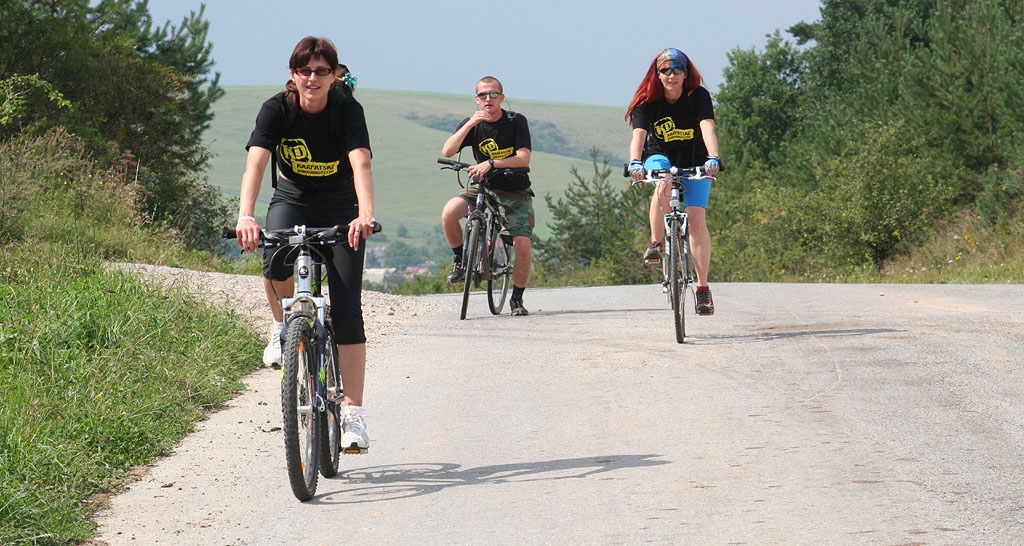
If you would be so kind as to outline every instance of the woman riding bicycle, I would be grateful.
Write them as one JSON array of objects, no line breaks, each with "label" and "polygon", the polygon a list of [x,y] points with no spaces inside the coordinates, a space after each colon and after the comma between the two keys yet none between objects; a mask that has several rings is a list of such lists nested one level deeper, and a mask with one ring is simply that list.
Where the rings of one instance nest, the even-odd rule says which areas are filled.
[{"label": "woman riding bicycle", "polygon": [[[290,78],[284,90],[263,103],[247,145],[248,153],[241,186],[237,238],[244,252],[255,252],[261,231],[253,216],[266,165],[275,155],[280,173],[267,214],[267,229],[286,229],[300,224],[312,227],[348,226],[348,246],[325,247],[331,311],[347,409],[344,417],[342,445],[356,444],[363,452],[369,446],[362,409],[366,359],[365,336],[361,306],[362,276],[365,250],[361,239],[371,236],[374,210],[370,143],[362,106],[352,97],[352,89],[340,78],[343,74],[334,45],[327,38],[305,37],[297,44],[289,60]],[[281,363],[280,331],[283,325],[282,298],[293,297],[292,266],[285,261],[286,254],[264,250],[264,285],[275,323],[263,360],[268,365]]]},{"label": "woman riding bicycle", "polygon": [[[629,148],[629,173],[635,180],[644,178],[644,170],[663,169],[671,167],[688,168],[702,165],[707,174],[713,175],[719,172],[718,143],[715,131],[713,105],[709,91],[704,87],[700,73],[686,55],[678,49],[668,48],[659,53],[651,63],[628,108],[625,117],[632,127],[632,136]],[[710,180],[686,180],[684,203],[688,218],[691,246],[697,277],[696,301],[698,315],[714,315],[714,306],[708,282],[711,248],[711,240],[706,221],[706,210],[710,189]],[[659,184],[651,200],[650,209],[651,243],[644,255],[644,262],[649,264],[661,262],[661,246],[665,231],[663,215],[669,208],[670,184]]]}]

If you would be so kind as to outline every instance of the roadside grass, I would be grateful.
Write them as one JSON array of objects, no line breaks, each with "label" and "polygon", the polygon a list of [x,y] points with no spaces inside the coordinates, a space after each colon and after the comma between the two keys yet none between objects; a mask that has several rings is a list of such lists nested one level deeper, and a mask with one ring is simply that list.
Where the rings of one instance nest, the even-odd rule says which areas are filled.
[{"label": "roadside grass", "polygon": [[950,224],[941,227],[921,245],[881,266],[865,275],[851,275],[849,282],[906,283],[919,284],[965,284],[1024,283],[1024,246],[1018,244],[1024,237],[1024,207],[1018,206],[992,224],[986,222],[972,211],[968,211],[955,218]]},{"label": "roadside grass", "polygon": [[98,259],[82,256],[78,249],[58,244],[29,244],[0,247],[0,263],[7,264],[0,273],[0,372],[5,380],[0,413],[0,545],[57,545],[92,536],[95,528],[88,518],[95,508],[85,501],[96,493],[116,491],[123,484],[126,471],[165,453],[201,419],[242,387],[239,378],[252,368],[261,345],[256,335],[232,311],[212,309],[174,290],[159,290],[126,274],[105,270]]},{"label": "roadside grass", "polygon": [[97,166],[70,135],[60,132],[3,143],[0,153],[0,393],[0,546],[60,546],[92,537],[96,526],[88,519],[97,507],[88,501],[98,494],[115,492],[125,484],[127,470],[165,454],[207,414],[243,387],[239,379],[256,366],[261,345],[258,334],[230,309],[214,308],[177,289],[159,289],[126,274],[104,268],[105,261],[141,261],[201,269],[246,267],[183,248],[165,229],[143,228],[134,206],[133,188],[124,174]]}]

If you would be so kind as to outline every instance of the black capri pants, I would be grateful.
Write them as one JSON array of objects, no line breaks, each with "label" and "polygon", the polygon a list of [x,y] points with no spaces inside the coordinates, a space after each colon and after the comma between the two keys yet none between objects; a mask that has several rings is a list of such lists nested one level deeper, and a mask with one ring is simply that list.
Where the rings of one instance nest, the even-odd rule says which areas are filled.
[{"label": "black capri pants", "polygon": [[[328,291],[336,344],[361,344],[366,342],[361,306],[361,295],[365,248],[362,244],[357,251],[346,245],[318,247],[326,259]],[[346,226],[359,215],[357,204],[341,201],[332,190],[305,190],[286,180],[280,179],[268,209],[266,229],[287,229],[297,225],[316,227]],[[293,259],[286,259],[289,254],[286,250],[264,249],[263,276],[274,281],[285,281],[293,276]]]}]

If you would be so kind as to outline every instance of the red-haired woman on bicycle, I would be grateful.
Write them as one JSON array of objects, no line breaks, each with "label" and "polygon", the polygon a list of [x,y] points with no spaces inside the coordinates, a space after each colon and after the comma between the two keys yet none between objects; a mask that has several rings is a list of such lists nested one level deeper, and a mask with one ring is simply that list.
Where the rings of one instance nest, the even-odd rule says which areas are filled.
[{"label": "red-haired woman on bicycle", "polygon": [[[631,176],[638,180],[644,177],[644,170],[663,169],[671,167],[688,168],[700,166],[711,176],[720,171],[718,142],[715,130],[713,106],[710,92],[704,87],[701,75],[688,57],[679,49],[669,48],[660,52],[651,63],[627,110],[625,118],[633,129],[629,150]],[[684,207],[688,217],[691,249],[694,257],[697,279],[696,297],[698,314],[706,316],[715,313],[708,280],[711,250],[711,240],[706,221],[706,211],[710,189],[710,180],[685,180]],[[645,264],[660,263],[662,241],[665,230],[663,215],[669,208],[670,184],[659,184],[651,200],[650,211],[651,243],[644,255]]]}]

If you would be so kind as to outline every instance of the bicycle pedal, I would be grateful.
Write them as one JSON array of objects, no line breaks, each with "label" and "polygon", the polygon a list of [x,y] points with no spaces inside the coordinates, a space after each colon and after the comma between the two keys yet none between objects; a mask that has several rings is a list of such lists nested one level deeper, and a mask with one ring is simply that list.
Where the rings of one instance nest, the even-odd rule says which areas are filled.
[{"label": "bicycle pedal", "polygon": [[645,265],[652,265],[659,264],[661,263],[661,259],[645,259],[644,261]]},{"label": "bicycle pedal", "polygon": [[353,444],[352,446],[346,447],[342,450],[344,454],[364,454],[368,452],[368,448],[360,448]]}]

